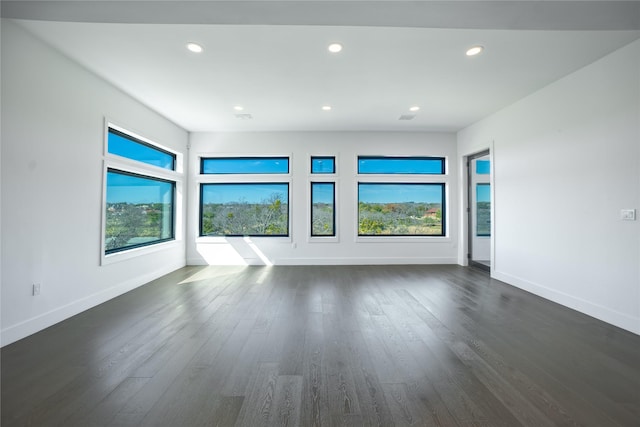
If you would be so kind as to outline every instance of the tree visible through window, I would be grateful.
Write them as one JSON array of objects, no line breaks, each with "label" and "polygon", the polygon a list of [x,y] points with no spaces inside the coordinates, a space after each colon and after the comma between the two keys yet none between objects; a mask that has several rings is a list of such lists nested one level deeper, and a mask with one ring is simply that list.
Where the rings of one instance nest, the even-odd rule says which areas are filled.
[{"label": "tree visible through window", "polygon": [[335,182],[311,182],[311,236],[315,237],[320,236],[335,236]]},{"label": "tree visible through window", "polygon": [[173,239],[173,212],[175,183],[167,181],[138,175],[116,170],[109,169],[107,173],[107,187],[105,241],[105,253],[111,253],[150,244]]},{"label": "tree visible through window", "polygon": [[177,175],[176,171],[178,155],[159,147],[143,138],[131,135],[109,124],[106,143],[107,145],[105,187],[104,228],[104,239],[103,256],[119,252],[175,239],[175,215]]},{"label": "tree visible through window", "polygon": [[491,236],[491,211],[490,188],[490,183],[478,183],[476,186],[476,209],[477,213],[476,222],[476,236]]},{"label": "tree visible through window", "polygon": [[444,236],[444,223],[443,219],[444,201],[444,184],[420,183],[358,183],[358,235],[363,236]]},{"label": "tree visible through window", "polygon": [[209,183],[201,184],[200,231],[200,236],[289,236],[289,183]]}]

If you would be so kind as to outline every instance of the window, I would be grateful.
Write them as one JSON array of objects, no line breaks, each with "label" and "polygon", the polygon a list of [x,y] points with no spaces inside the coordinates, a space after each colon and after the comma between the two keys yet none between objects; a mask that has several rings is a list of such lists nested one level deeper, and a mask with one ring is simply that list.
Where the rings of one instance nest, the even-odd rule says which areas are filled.
[{"label": "window", "polygon": [[437,157],[397,157],[375,156],[358,156],[358,174],[413,174],[440,175],[445,173],[445,159]]},{"label": "window", "polygon": [[336,170],[335,169],[335,157],[331,156],[311,156],[311,174],[334,174]]},{"label": "window", "polygon": [[491,212],[490,189],[490,183],[478,183],[476,186],[476,236],[491,236]]},{"label": "window", "polygon": [[141,176],[127,172],[108,168],[107,177],[106,221],[105,232],[105,250],[106,254],[174,239],[174,203],[175,183],[155,178]]},{"label": "window", "polygon": [[207,183],[201,184],[200,193],[200,236],[289,236],[289,183],[244,182],[242,183]]},{"label": "window", "polygon": [[175,170],[176,155],[149,144],[115,129],[109,127],[108,134],[108,153],[116,155],[166,169]]},{"label": "window", "polygon": [[477,160],[475,161],[476,169],[476,174],[481,174],[483,175],[490,174],[490,160]]},{"label": "window", "polygon": [[444,183],[369,183],[359,182],[358,187],[358,236],[445,236],[444,211],[445,207],[444,198]]},{"label": "window", "polygon": [[201,158],[201,174],[289,174],[289,158],[285,157],[216,157],[214,158]]},{"label": "window", "polygon": [[335,236],[335,182],[311,182],[311,237]]},{"label": "window", "polygon": [[105,163],[105,201],[103,223],[103,256],[110,255],[136,248],[140,248],[175,239],[176,194],[179,176],[176,172],[178,155],[157,146],[141,137],[134,136],[109,124],[107,132]]}]

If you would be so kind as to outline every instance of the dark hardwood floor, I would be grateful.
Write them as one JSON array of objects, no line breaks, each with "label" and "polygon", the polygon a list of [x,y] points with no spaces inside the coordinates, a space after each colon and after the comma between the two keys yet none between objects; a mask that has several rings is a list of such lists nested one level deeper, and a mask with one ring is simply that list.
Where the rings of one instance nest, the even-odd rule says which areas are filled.
[{"label": "dark hardwood floor", "polygon": [[186,267],[113,300],[2,349],[2,426],[325,426],[479,426],[640,426],[640,337],[488,278],[483,272],[457,266],[343,266],[279,267]]}]

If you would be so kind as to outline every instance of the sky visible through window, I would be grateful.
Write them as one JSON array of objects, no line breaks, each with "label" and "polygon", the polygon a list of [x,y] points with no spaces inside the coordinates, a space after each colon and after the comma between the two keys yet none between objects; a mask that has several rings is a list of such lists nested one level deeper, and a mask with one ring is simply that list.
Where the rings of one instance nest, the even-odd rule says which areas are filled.
[{"label": "sky visible through window", "polygon": [[108,152],[110,153],[165,169],[174,170],[175,166],[175,156],[171,154],[149,146],[126,137],[109,128],[108,139]]},{"label": "sky visible through window", "polygon": [[490,184],[477,184],[476,189],[477,189],[476,194],[477,203],[478,202],[490,202]]},{"label": "sky visible through window", "polygon": [[444,174],[444,159],[440,158],[415,157],[409,158],[377,157],[359,156],[358,161],[358,174]]},{"label": "sky visible through window", "polygon": [[319,157],[311,157],[311,172],[314,173],[327,174],[331,174],[335,173],[335,158],[326,156],[322,157],[318,156]]},{"label": "sky visible through window", "polygon": [[490,174],[490,160],[476,160],[476,174]]},{"label": "sky visible through window", "polygon": [[202,196],[202,204],[221,204],[238,202],[257,203],[261,203],[270,198],[271,195],[277,194],[284,203],[288,203],[288,184],[284,183],[224,183],[220,184],[207,184],[203,185]]},{"label": "sky visible through window", "polygon": [[239,158],[231,157],[227,158],[222,157],[218,158],[202,158],[201,169],[201,174],[285,174],[289,173],[289,159],[285,157],[277,157],[269,158],[265,157],[255,158],[247,157]]},{"label": "sky visible through window", "polygon": [[395,184],[389,183],[359,183],[359,201],[367,203],[403,203],[407,202],[424,203],[442,203],[442,186],[438,184],[402,183]]},{"label": "sky visible through window", "polygon": [[167,203],[171,201],[164,200],[171,195],[172,183],[112,171],[108,171],[107,176],[107,203],[128,203],[132,204],[155,203]]},{"label": "sky visible through window", "polygon": [[334,183],[312,183],[313,187],[313,203],[334,203]]}]

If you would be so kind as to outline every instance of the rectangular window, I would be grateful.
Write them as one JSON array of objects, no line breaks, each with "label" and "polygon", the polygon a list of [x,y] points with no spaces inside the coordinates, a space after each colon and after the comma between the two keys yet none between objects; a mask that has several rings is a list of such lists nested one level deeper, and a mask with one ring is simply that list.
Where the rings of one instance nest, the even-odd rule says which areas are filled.
[{"label": "rectangular window", "polygon": [[440,183],[362,183],[358,184],[358,236],[445,236],[444,212],[445,203],[445,185]]},{"label": "rectangular window", "polygon": [[375,156],[358,156],[358,174],[445,174],[445,159],[436,157],[397,157]]},{"label": "rectangular window", "polygon": [[260,183],[211,183],[201,184],[200,193],[200,236],[289,236],[289,183]]},{"label": "rectangular window", "polygon": [[335,182],[311,182],[311,236],[315,237],[322,236],[335,236]]},{"label": "rectangular window", "polygon": [[331,156],[311,156],[311,174],[335,174],[335,157]]},{"label": "rectangular window", "polygon": [[109,154],[113,154],[161,168],[171,170],[175,170],[176,159],[176,155],[156,147],[117,130],[109,128],[108,133],[107,149]]},{"label": "rectangular window", "polygon": [[475,161],[476,167],[476,174],[490,174],[490,160],[477,160]]},{"label": "rectangular window", "polygon": [[107,172],[106,190],[105,254],[112,253],[174,239],[174,205],[175,183],[157,178],[148,177],[109,168]]},{"label": "rectangular window", "polygon": [[289,174],[289,157],[216,157],[214,158],[201,158],[201,174]]},{"label": "rectangular window", "polygon": [[491,236],[491,213],[490,184],[486,183],[478,183],[476,186],[476,236]]}]

